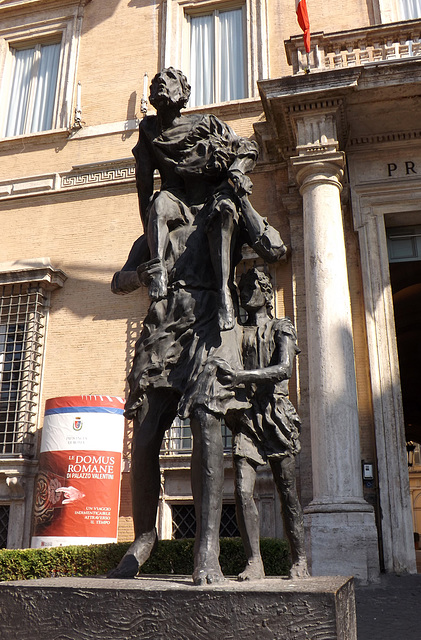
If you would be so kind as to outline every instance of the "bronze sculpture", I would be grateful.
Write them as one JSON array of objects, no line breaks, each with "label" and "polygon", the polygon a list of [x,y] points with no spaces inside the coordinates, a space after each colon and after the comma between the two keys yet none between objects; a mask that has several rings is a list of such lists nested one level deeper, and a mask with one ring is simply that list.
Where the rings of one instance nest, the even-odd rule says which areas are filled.
[{"label": "bronze sculpture", "polygon": [[[130,393],[126,403],[126,416],[134,420],[132,452],[132,485],[135,540],[111,577],[133,577],[150,554],[156,542],[155,522],[160,488],[159,453],[163,437],[177,415],[189,417],[193,435],[192,484],[197,520],[194,584],[208,584],[224,579],[219,564],[219,523],[222,505],[223,453],[220,432],[220,419],[231,410],[240,411],[248,406],[248,400],[220,381],[216,374],[222,358],[236,371],[242,368],[241,329],[237,322],[238,306],[233,270],[241,258],[241,247],[246,242],[267,262],[275,262],[287,251],[278,233],[253,208],[248,200],[252,185],[245,173],[254,167],[258,150],[254,142],[236,136],[232,130],[214,116],[197,114],[181,115],[180,110],[188,103],[190,88],[181,71],[169,68],[156,75],[151,84],[150,100],[158,115],[145,117],[139,125],[139,142],[133,150],[136,161],[136,178],[141,216],[145,233],[134,245],[125,266],[114,277],[112,286],[114,293],[126,293],[143,284],[148,285],[151,302],[137,346],[129,379]],[[161,190],[153,194],[153,174],[157,168],[161,177]]]},{"label": "bronze sculpture", "polygon": [[291,578],[302,578],[308,576],[304,537],[303,516],[297,493],[295,474],[295,457],[300,451],[299,435],[301,422],[289,398],[288,383],[292,373],[294,359],[298,351],[295,330],[289,318],[275,319],[271,314],[273,291],[269,277],[254,268],[242,275],[239,285],[241,305],[248,315],[247,321],[243,327],[243,368],[236,371],[222,363],[217,374],[223,383],[237,390],[244,387],[250,407],[242,411],[230,410],[225,417],[226,422],[233,434],[233,456],[235,472],[235,491],[237,510],[237,518],[247,557],[247,565],[239,580],[249,580],[262,578],[264,573],[259,544],[259,518],[253,495],[257,467],[269,461],[276,486],[280,495],[285,532],[290,543],[292,559]]}]

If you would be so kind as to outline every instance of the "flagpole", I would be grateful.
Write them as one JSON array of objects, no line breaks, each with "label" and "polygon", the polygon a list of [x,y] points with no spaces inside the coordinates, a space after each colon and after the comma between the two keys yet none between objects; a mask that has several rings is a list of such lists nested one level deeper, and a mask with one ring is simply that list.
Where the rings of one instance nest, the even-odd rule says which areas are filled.
[{"label": "flagpole", "polygon": [[307,8],[306,0],[295,0],[295,4],[297,20],[299,25],[303,31],[304,44],[306,53],[307,66],[308,67],[304,69],[305,73],[310,73],[310,53],[311,49],[310,42],[310,26]]}]

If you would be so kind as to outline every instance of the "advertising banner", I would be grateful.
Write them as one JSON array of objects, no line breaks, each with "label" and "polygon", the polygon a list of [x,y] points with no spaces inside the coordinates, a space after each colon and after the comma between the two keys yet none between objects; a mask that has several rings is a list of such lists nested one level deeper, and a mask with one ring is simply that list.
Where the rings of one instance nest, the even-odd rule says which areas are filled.
[{"label": "advertising banner", "polygon": [[85,544],[116,542],[117,536],[122,450],[124,430],[124,419],[123,414],[124,402],[122,398],[102,395],[61,397],[47,400],[39,460],[40,466],[35,490],[33,548]]}]

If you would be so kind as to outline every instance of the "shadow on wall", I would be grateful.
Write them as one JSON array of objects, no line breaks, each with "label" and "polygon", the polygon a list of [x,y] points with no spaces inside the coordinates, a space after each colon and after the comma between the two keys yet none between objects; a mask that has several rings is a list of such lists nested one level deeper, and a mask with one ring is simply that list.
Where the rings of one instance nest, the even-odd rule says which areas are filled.
[{"label": "shadow on wall", "polygon": [[[121,362],[117,365],[128,374],[132,363],[135,343],[141,331],[143,319],[149,305],[149,300],[146,288],[142,288],[126,296],[118,296],[112,293],[110,288],[111,274],[110,269],[91,267],[92,278],[84,278],[70,275],[65,284],[64,288],[53,293],[51,301],[51,323],[60,322],[60,317],[67,317],[72,316],[79,320],[87,320],[93,322],[102,322],[101,331],[108,332],[108,322],[124,320],[125,328],[125,363]],[[122,341],[123,333],[122,323],[119,323]],[[108,275],[109,281],[103,281],[104,273]],[[115,332],[110,332],[110,339],[113,334],[115,340]],[[85,273],[90,268],[84,267]]]}]

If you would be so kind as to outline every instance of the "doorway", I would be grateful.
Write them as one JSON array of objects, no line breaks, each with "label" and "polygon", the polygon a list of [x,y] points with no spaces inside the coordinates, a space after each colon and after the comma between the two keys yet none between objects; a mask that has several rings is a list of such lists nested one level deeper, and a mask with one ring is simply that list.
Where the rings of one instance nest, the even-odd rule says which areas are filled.
[{"label": "doorway", "polygon": [[394,311],[404,416],[405,432],[407,449],[414,538],[417,560],[417,570],[421,572],[421,553],[419,541],[421,530],[421,462],[420,455],[421,433],[421,225],[414,224],[405,226],[388,226],[387,231],[387,238],[390,274]]},{"label": "doorway", "polygon": [[401,227],[387,227],[387,235],[390,275],[395,317],[395,321],[403,404],[406,441],[410,442],[421,443],[421,224]]}]

